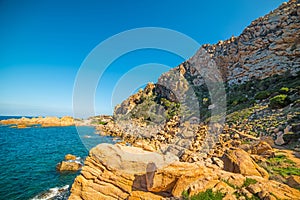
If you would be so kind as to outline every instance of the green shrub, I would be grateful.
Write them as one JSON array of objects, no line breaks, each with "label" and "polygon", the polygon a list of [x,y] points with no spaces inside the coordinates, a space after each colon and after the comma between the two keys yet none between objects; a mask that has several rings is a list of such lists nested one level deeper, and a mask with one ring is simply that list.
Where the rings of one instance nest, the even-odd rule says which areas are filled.
[{"label": "green shrub", "polygon": [[229,102],[232,106],[236,106],[237,105],[248,101],[248,98],[247,97],[242,95],[243,96],[237,96],[236,98],[236,96],[229,100],[231,102]]},{"label": "green shrub", "polygon": [[267,161],[270,165],[275,166],[276,166],[280,165],[284,163],[289,164],[293,164],[291,165],[295,164],[292,160],[288,159],[288,157],[287,156],[282,154],[280,154],[276,155],[276,156],[272,158],[268,158]]},{"label": "green shrub", "polygon": [[244,181],[243,187],[248,187],[249,185],[257,183],[258,182],[254,179],[248,178],[246,178],[245,183]]},{"label": "green shrub", "polygon": [[281,175],[281,176],[286,177],[291,175],[295,175],[300,176],[300,172],[299,168],[293,167],[279,168],[281,167],[273,167],[272,170],[275,171]]},{"label": "green shrub", "polygon": [[269,104],[271,108],[282,108],[286,106],[290,103],[290,100],[288,96],[286,95],[283,94],[275,96],[270,99],[270,104]]},{"label": "green shrub", "polygon": [[285,87],[283,87],[278,91],[282,94],[287,94],[289,92],[289,88]]},{"label": "green shrub", "polygon": [[102,125],[107,125],[108,122],[100,121],[99,124]]},{"label": "green shrub", "polygon": [[189,198],[188,192],[184,191],[182,194],[183,199],[186,200],[222,200],[225,195],[222,193],[218,191],[217,192],[213,192],[212,189],[209,189],[204,192],[202,192]]},{"label": "green shrub", "polygon": [[258,92],[255,96],[255,99],[260,100],[262,100],[268,98],[270,96],[270,92],[266,91],[262,91]]},{"label": "green shrub", "polygon": [[188,200],[189,199],[189,195],[187,190],[186,190],[182,192],[182,197],[184,200]]}]

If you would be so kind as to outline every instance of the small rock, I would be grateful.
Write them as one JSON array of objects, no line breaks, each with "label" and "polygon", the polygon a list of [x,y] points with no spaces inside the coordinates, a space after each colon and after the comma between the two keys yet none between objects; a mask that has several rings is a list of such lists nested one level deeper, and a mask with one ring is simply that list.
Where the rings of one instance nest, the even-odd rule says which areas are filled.
[{"label": "small rock", "polygon": [[247,189],[249,191],[253,194],[256,194],[262,191],[263,190],[259,187],[260,186],[256,184],[252,184],[248,186]]},{"label": "small rock", "polygon": [[236,134],[233,135],[233,139],[240,139],[240,135],[236,133]]},{"label": "small rock", "polygon": [[283,138],[283,133],[282,132],[278,132],[277,135],[277,139],[276,137],[275,143],[276,145],[280,145],[280,146],[284,144],[285,144],[285,142]]},{"label": "small rock", "polygon": [[251,199],[253,196],[254,195],[245,188],[241,188],[240,191],[241,193],[249,199]]},{"label": "small rock", "polygon": [[262,191],[258,193],[259,198],[262,199],[263,199],[267,196],[269,196],[269,193],[267,191],[263,190]]},{"label": "small rock", "polygon": [[61,172],[64,171],[79,171],[77,170],[81,169],[82,165],[80,163],[76,162],[63,161],[59,163],[58,163],[56,167],[57,170]]},{"label": "small rock", "polygon": [[220,159],[216,157],[212,157],[213,164],[215,164],[222,169],[224,168],[224,162]]},{"label": "small rock", "polygon": [[65,161],[72,160],[76,160],[76,156],[71,154],[67,154],[66,156],[65,154]]},{"label": "small rock", "polygon": [[260,155],[267,158],[269,157],[273,157],[275,154],[275,153],[272,148],[267,142],[261,141],[255,145],[252,146],[251,153],[253,154]]},{"label": "small rock", "polygon": [[288,176],[287,183],[290,187],[296,188],[300,188],[300,176],[293,175],[289,177]]}]

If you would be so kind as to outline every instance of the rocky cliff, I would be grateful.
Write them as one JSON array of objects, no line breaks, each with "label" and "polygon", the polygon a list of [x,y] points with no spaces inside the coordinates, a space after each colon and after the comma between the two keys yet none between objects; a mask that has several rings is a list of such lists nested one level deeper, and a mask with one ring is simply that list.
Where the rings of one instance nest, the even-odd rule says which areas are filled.
[{"label": "rocky cliff", "polygon": [[299,33],[300,25],[300,9],[299,1],[294,0],[282,4],[280,7],[266,15],[255,20],[244,30],[240,36],[231,38],[225,41],[220,41],[214,45],[203,45],[203,48],[209,53],[216,63],[224,73],[224,78],[230,84],[236,84],[245,82],[254,79],[263,79],[274,75],[275,74],[282,74],[287,71],[295,75],[300,69],[300,37]]},{"label": "rocky cliff", "polygon": [[[164,97],[172,101],[179,101],[186,98],[191,94],[186,92],[188,87],[192,87],[194,91],[191,98],[196,98],[201,99],[202,87],[206,87],[208,81],[214,79],[206,76],[215,75],[219,71],[225,85],[233,85],[240,84],[257,79],[264,79],[276,75],[280,75],[288,73],[295,77],[300,70],[300,2],[296,0],[292,0],[282,4],[280,7],[266,15],[255,20],[244,30],[240,36],[231,38],[225,41],[220,41],[216,44],[212,45],[208,44],[203,45],[197,53],[193,57],[161,76],[155,86],[150,85],[144,90],[132,96],[115,108],[115,115],[123,115],[129,113],[138,104],[142,103],[141,96],[149,96],[151,87],[157,96]],[[181,93],[187,93],[184,97]],[[216,67],[209,67],[213,65]]]},{"label": "rocky cliff", "polygon": [[[144,89],[133,95],[116,107],[113,118],[99,117],[96,121],[101,134],[119,137],[122,141],[116,145],[102,144],[91,150],[80,175],[76,179],[72,187],[70,199],[188,199],[192,196],[199,199],[209,196],[214,199],[299,199],[300,175],[300,160],[296,157],[300,150],[300,86],[300,1],[290,0],[265,16],[254,21],[238,36],[214,45],[203,45],[193,57],[161,76],[156,84],[150,83]],[[295,151],[278,150],[277,144]]]}]

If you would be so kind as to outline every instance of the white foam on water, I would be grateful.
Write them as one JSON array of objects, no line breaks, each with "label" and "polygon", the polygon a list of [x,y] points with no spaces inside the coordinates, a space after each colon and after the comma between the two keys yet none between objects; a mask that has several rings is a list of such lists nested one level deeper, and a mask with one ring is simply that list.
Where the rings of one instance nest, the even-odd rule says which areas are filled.
[{"label": "white foam on water", "polygon": [[65,186],[58,188],[60,187],[50,188],[50,189],[39,194],[30,200],[50,200],[56,197],[61,197],[64,193],[68,191],[69,187],[69,185],[65,185]]}]

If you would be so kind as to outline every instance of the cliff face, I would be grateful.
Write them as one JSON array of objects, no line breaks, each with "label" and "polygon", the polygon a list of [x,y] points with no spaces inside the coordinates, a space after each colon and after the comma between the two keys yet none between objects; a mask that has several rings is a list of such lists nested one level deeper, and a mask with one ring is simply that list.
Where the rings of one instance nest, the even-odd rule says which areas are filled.
[{"label": "cliff face", "polygon": [[[289,2],[283,3],[280,7],[266,15],[255,20],[244,30],[240,36],[231,38],[225,41],[220,41],[216,44],[212,45],[206,44],[202,46],[195,56],[161,76],[155,86],[150,86],[156,94],[158,96],[164,97],[172,101],[183,99],[188,96],[186,92],[187,85],[191,86],[195,90],[196,96],[190,97],[201,99],[201,92],[197,91],[199,87],[205,87],[206,82],[202,75],[208,76],[214,74],[214,69],[209,68],[211,62],[219,70],[224,82],[230,86],[241,84],[252,80],[263,79],[276,75],[280,75],[286,72],[294,76],[300,71],[300,2],[296,0],[290,0]],[[128,113],[137,105],[141,103],[140,96],[149,94],[149,87],[137,94],[130,97],[120,105],[116,106],[114,115],[124,115]],[[183,75],[185,80],[180,76]]]},{"label": "cliff face", "polygon": [[275,74],[282,74],[287,71],[294,74],[300,70],[300,35],[299,31],[300,27],[300,1],[293,0],[283,4],[278,8],[267,15],[259,18],[255,20],[244,30],[240,36],[231,38],[225,41],[219,41],[218,44],[212,45],[203,45],[203,47],[212,57],[223,72],[229,84],[236,84],[251,80],[252,78],[257,79],[263,79],[271,76]]}]

